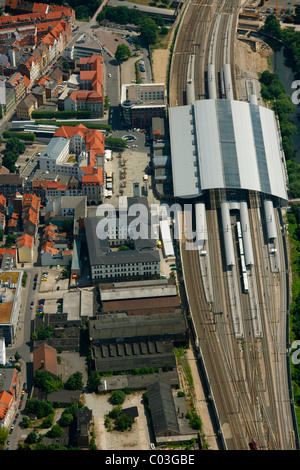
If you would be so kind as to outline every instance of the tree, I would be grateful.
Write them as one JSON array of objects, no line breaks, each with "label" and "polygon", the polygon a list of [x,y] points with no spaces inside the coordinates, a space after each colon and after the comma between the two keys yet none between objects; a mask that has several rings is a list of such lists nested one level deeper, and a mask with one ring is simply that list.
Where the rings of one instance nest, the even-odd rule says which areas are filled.
[{"label": "tree", "polygon": [[69,413],[65,412],[63,412],[60,419],[59,420],[59,425],[63,427],[65,427],[70,426],[73,420],[73,415]]},{"label": "tree", "polygon": [[131,56],[131,52],[129,47],[125,44],[119,44],[116,51],[115,55],[115,59],[119,62],[122,62],[126,60]]},{"label": "tree", "polygon": [[82,373],[78,371],[74,373],[68,378],[68,379],[65,384],[65,389],[72,390],[82,390],[84,386],[82,379]]},{"label": "tree", "polygon": [[145,17],[140,23],[138,30],[143,41],[148,45],[152,45],[156,43],[157,37],[158,27],[155,21],[151,18]]},{"label": "tree", "polygon": [[96,392],[101,382],[101,377],[99,372],[97,371],[92,371],[88,378],[87,385],[88,390],[91,392]]},{"label": "tree", "polygon": [[22,425],[24,429],[25,427],[25,429],[29,427],[30,427],[31,423],[31,421],[29,417],[25,415],[22,418]]},{"label": "tree", "polygon": [[37,442],[37,434],[33,431],[29,433],[25,441],[28,444],[33,444]]},{"label": "tree", "polygon": [[19,154],[24,152],[26,148],[25,144],[16,137],[12,137],[8,139],[6,143],[6,149],[8,150],[15,151]]},{"label": "tree", "polygon": [[48,394],[58,390],[64,388],[64,386],[61,380],[62,379],[57,379],[52,376],[48,371],[44,371],[38,370],[35,372],[34,381],[35,385],[39,388],[44,391]]},{"label": "tree", "polygon": [[125,245],[121,245],[118,249],[118,251],[127,251],[131,249],[129,247]]},{"label": "tree", "polygon": [[64,432],[64,431],[60,425],[56,424],[46,433],[47,438],[48,437],[53,438],[58,438],[63,436]]},{"label": "tree", "polygon": [[116,418],[115,422],[116,426],[116,429],[122,432],[123,432],[129,429],[130,430],[131,430],[133,422],[134,422],[134,418],[130,415],[124,413],[122,414]]},{"label": "tree", "polygon": [[13,234],[7,234],[6,239],[6,247],[10,247],[15,244],[17,239],[17,235]]},{"label": "tree", "polygon": [[2,159],[2,162],[3,166],[7,168],[10,172],[10,173],[14,173],[16,168],[15,169],[15,164],[19,156],[19,154],[15,151],[6,151]]},{"label": "tree", "polygon": [[121,390],[116,390],[112,392],[110,400],[113,405],[115,405],[122,404],[125,400],[126,396],[124,392]]},{"label": "tree", "polygon": [[274,15],[270,15],[268,16],[267,16],[264,27],[264,31],[274,36],[275,37],[280,39],[281,37],[281,28],[280,23]]},{"label": "tree", "polygon": [[52,405],[51,402],[42,400],[34,399],[28,399],[26,405],[26,411],[27,413],[31,413],[36,415],[38,419],[40,419],[50,415],[54,413],[54,410]]},{"label": "tree", "polygon": [[9,430],[5,427],[4,426],[0,426],[0,450],[4,448],[4,445],[7,439],[9,434]]},{"label": "tree", "polygon": [[63,221],[62,226],[63,231],[64,231],[68,232],[72,230],[73,225],[73,221],[71,219],[67,219]]},{"label": "tree", "polygon": [[66,60],[64,60],[62,64],[63,69],[67,71],[70,70],[70,63]]},{"label": "tree", "polygon": [[19,351],[16,351],[14,357],[16,362],[18,362],[21,357],[21,355],[17,352]]},{"label": "tree", "polygon": [[296,24],[300,24],[300,5],[296,5],[295,9],[294,22]]},{"label": "tree", "polygon": [[89,10],[86,6],[82,5],[79,6],[75,8],[75,13],[76,19],[82,19],[86,18],[86,20],[89,16]]}]

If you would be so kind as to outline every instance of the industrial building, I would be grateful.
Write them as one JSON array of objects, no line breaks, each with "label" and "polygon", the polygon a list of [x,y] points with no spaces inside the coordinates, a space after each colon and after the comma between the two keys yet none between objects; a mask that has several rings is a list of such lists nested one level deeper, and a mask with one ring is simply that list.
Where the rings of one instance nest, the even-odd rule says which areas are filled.
[{"label": "industrial building", "polygon": [[155,280],[146,280],[107,284],[102,284],[99,286],[101,301],[101,306],[104,313],[125,312],[129,315],[141,315],[163,313],[167,314],[177,312],[181,310],[180,298],[178,295],[174,280],[169,279],[157,279]]},{"label": "industrial building", "polygon": [[150,367],[154,369],[158,369],[167,366],[171,369],[176,368],[176,362],[173,349],[174,345],[185,345],[188,339],[188,331],[185,319],[182,312],[177,313],[146,315],[133,315],[129,316],[125,313],[105,314],[101,314],[97,316],[89,321],[89,334],[95,368],[101,373],[111,371],[115,372],[126,371],[132,371],[137,368]]}]

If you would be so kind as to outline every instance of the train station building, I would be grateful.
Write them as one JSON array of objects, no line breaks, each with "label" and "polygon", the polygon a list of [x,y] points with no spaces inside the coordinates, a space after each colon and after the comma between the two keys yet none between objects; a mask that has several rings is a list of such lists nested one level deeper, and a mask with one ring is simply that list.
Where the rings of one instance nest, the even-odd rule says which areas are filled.
[{"label": "train station building", "polygon": [[209,99],[196,101],[191,105],[169,108],[170,139],[174,196],[180,198],[199,198],[205,190],[216,189],[221,189],[234,191],[245,190],[263,193],[268,196],[277,198],[285,203],[287,202],[287,177],[279,130],[273,110],[251,103],[232,100]]}]

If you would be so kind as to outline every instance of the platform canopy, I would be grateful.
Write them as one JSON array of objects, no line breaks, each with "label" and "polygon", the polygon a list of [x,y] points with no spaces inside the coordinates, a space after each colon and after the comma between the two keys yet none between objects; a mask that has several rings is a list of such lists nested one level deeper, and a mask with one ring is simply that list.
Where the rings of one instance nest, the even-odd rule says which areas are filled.
[{"label": "platform canopy", "polygon": [[197,101],[192,105],[170,108],[169,113],[170,135],[174,196],[181,198],[192,198],[199,197],[205,190],[214,189],[233,189],[252,190],[274,196],[287,202],[287,181],[283,153],[280,148],[280,143],[275,116],[273,111],[258,105],[245,102],[230,100],[217,100],[209,99]]}]

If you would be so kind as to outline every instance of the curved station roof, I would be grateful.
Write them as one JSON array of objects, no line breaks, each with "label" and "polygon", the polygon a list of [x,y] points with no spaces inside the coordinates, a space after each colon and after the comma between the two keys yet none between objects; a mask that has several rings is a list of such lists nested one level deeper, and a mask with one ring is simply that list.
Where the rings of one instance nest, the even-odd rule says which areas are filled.
[{"label": "curved station roof", "polygon": [[206,190],[213,189],[242,189],[256,191],[287,200],[287,178],[285,173],[284,156],[280,148],[280,143],[275,116],[273,111],[258,105],[234,100],[209,99],[196,101],[193,105],[169,108],[170,138],[172,161],[174,196],[181,198],[197,198]]}]

